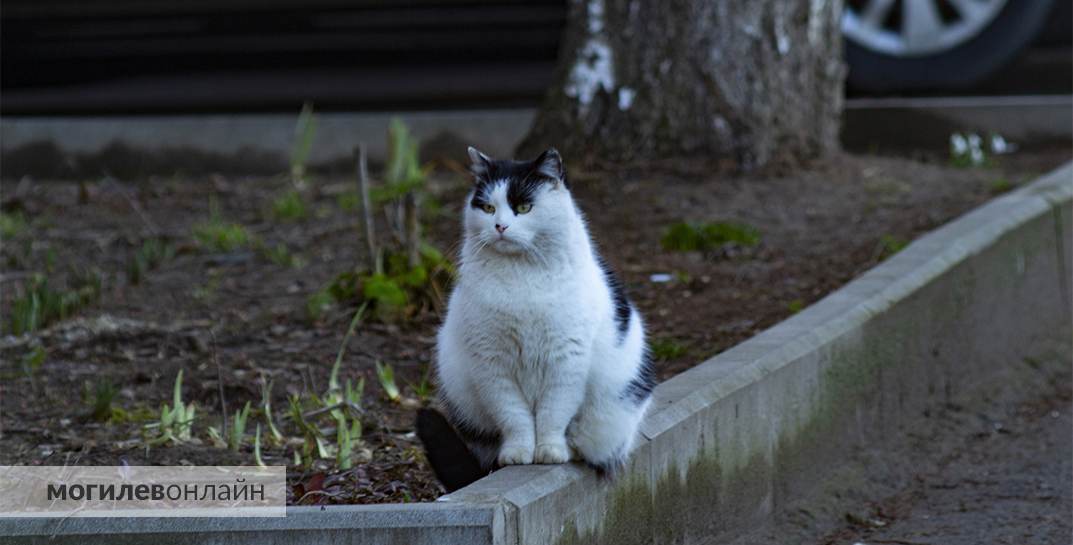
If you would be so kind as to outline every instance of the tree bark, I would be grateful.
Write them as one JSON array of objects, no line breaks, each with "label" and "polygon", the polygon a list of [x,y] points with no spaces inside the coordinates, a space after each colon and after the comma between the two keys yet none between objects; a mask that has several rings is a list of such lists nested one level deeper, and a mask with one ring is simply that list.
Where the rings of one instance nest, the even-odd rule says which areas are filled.
[{"label": "tree bark", "polygon": [[556,77],[530,132],[518,149],[519,156],[532,156],[551,145],[572,156],[592,156],[615,161],[634,161],[679,156],[703,156],[715,159],[731,159],[744,170],[779,162],[795,163],[837,150],[844,75],[840,26],[842,0],[572,0]]}]

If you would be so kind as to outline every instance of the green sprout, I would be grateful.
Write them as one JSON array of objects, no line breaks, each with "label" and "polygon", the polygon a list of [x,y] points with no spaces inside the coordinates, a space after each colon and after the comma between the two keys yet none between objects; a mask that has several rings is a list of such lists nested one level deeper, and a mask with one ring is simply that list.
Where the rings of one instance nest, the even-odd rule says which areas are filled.
[{"label": "green sprout", "polygon": [[261,428],[260,424],[257,424],[255,433],[254,446],[254,458],[255,462],[258,467],[266,467],[261,454]]},{"label": "green sprout", "polygon": [[80,309],[94,302],[99,298],[102,288],[102,280],[99,272],[91,271],[73,277],[70,282],[72,288],[65,290],[51,289],[48,278],[41,274],[34,274],[24,286],[22,295],[14,299],[11,305],[11,313],[9,321],[9,329],[12,334],[17,335],[34,332],[54,322],[68,318]]},{"label": "green sprout", "polygon": [[670,360],[678,358],[685,355],[688,350],[684,345],[673,339],[666,338],[662,339],[657,339],[650,342],[649,348],[653,357],[658,360]]},{"label": "green sprout", "polygon": [[156,437],[149,441],[150,445],[162,444],[168,442],[180,443],[190,440],[192,436],[192,429],[195,417],[196,407],[193,403],[188,405],[183,402],[181,393],[183,372],[181,369],[177,374],[173,390],[173,407],[165,403],[161,410],[159,421],[144,426],[143,431],[156,430]]},{"label": "green sprout", "polygon": [[431,398],[434,389],[430,377],[431,368],[426,368],[420,379],[417,383],[407,382],[416,397],[423,403],[427,403]]},{"label": "green sprout", "polygon": [[309,211],[306,203],[301,194],[295,190],[291,190],[275,199],[272,205],[272,212],[274,217],[279,220],[286,221],[296,221],[304,219],[308,217]]},{"label": "green sprout", "polygon": [[128,263],[128,279],[131,284],[139,284],[143,279],[146,273],[156,269],[165,262],[173,258],[175,254],[175,247],[164,239],[152,238],[144,241],[132,257]]},{"label": "green sprout", "polygon": [[116,415],[117,409],[113,407],[113,402],[119,390],[112,384],[106,381],[102,381],[97,383],[94,391],[91,412],[91,416],[95,421],[102,422],[107,422],[113,419]]},{"label": "green sprout", "polygon": [[5,239],[13,238],[25,230],[27,226],[27,222],[24,215],[17,211],[13,213],[6,213],[0,212],[0,238]]},{"label": "green sprout", "polygon": [[210,201],[210,215],[209,219],[195,225],[193,229],[193,236],[203,248],[211,252],[226,253],[248,246],[253,240],[243,225],[225,221],[222,217],[217,201],[213,197]]},{"label": "green sprout", "polygon": [[394,371],[390,364],[382,364],[378,359],[375,363],[377,376],[380,384],[389,400],[393,402],[398,402],[401,397],[400,392],[395,380]]},{"label": "green sprout", "polygon": [[229,449],[236,452],[239,451],[244,441],[247,422],[251,406],[248,400],[243,408],[236,411],[232,420],[227,442]]},{"label": "green sprout", "polygon": [[663,247],[668,250],[675,251],[704,251],[730,244],[741,246],[755,246],[760,242],[761,238],[759,231],[755,228],[746,224],[726,222],[719,222],[693,225],[685,222],[679,222],[668,227],[661,241]]},{"label": "green sprout", "polygon": [[879,248],[878,252],[881,260],[886,259],[903,250],[909,243],[908,241],[897,236],[889,234],[885,234],[880,239],[878,243]]},{"label": "green sprout", "polygon": [[292,147],[290,162],[292,180],[297,186],[304,183],[306,171],[306,165],[312,150],[317,128],[317,119],[314,113],[312,102],[305,102],[299,114],[295,128],[294,140]]}]

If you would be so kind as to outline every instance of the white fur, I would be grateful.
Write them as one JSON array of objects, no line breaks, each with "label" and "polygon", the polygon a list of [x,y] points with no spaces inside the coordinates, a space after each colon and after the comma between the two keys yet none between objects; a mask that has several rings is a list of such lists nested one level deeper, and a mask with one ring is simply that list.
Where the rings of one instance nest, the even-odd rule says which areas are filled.
[{"label": "white fur", "polygon": [[[472,445],[487,467],[495,459],[499,464],[562,463],[576,456],[598,467],[613,468],[621,464],[631,445],[649,400],[637,403],[626,395],[627,386],[638,374],[646,350],[641,316],[633,310],[628,331],[622,340],[615,324],[613,296],[594,253],[594,249],[581,214],[564,183],[544,183],[538,190],[530,213],[515,215],[508,203],[506,181],[498,181],[488,200],[496,207],[493,214],[465,205],[464,237],[458,281],[449,301],[447,315],[438,337],[437,370],[442,394],[455,409],[455,421],[478,430],[500,434],[499,452],[484,452]],[[474,150],[470,151],[475,164],[484,158]],[[497,223],[508,227],[501,235],[494,227]]]}]

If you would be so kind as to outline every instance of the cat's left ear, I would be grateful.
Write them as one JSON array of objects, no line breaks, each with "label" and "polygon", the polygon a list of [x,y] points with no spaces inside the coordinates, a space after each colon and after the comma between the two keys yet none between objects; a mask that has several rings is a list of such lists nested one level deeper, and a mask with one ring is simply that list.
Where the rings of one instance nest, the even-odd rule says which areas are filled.
[{"label": "cat's left ear", "polygon": [[549,148],[533,161],[534,169],[542,175],[557,181],[562,181],[564,177],[564,167],[562,159],[558,151],[554,148]]},{"label": "cat's left ear", "polygon": [[488,174],[493,160],[489,157],[475,148],[473,147],[468,147],[467,151],[471,161],[470,170],[478,180],[485,178]]}]

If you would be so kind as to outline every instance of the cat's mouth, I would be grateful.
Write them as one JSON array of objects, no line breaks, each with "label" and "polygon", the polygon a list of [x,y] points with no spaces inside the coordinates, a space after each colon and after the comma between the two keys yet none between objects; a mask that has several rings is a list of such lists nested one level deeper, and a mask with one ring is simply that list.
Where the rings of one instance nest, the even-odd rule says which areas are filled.
[{"label": "cat's mouth", "polygon": [[490,244],[491,248],[498,252],[508,254],[515,254],[520,253],[524,250],[524,246],[516,241],[501,235],[495,241]]}]

